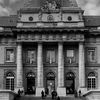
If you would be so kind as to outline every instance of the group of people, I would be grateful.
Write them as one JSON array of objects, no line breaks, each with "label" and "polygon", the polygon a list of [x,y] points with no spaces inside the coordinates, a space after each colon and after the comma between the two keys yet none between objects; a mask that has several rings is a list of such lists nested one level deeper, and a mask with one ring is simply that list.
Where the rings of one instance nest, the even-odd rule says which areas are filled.
[{"label": "group of people", "polygon": [[57,97],[57,93],[54,89],[51,94],[52,95],[52,99],[55,99]]},{"label": "group of people", "polygon": [[77,96],[81,97],[81,91],[80,89],[77,93],[76,89],[74,92],[74,96],[77,97],[79,97]]},{"label": "group of people", "polygon": [[[51,93],[52,99],[55,99],[60,100],[60,98],[61,97],[57,96],[57,93],[54,89]],[[48,94],[48,90],[44,91],[42,89],[41,94],[42,99],[44,99]]]},{"label": "group of people", "polygon": [[24,91],[19,89],[18,92],[18,93],[19,98],[22,94],[23,96]]}]

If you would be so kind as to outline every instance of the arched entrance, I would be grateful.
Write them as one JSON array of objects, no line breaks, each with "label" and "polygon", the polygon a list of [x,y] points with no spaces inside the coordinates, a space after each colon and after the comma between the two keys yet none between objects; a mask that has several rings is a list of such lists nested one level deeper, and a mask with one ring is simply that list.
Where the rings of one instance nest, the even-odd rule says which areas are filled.
[{"label": "arched entrance", "polygon": [[46,82],[47,80],[46,85],[46,87],[48,91],[47,94],[50,95],[51,95],[51,93],[55,88],[55,74],[53,72],[49,72],[46,77]]},{"label": "arched entrance", "polygon": [[69,71],[66,75],[66,85],[65,83],[66,89],[66,94],[74,94],[75,86],[75,77],[74,73],[70,72]]},{"label": "arched entrance", "polygon": [[27,75],[27,94],[35,94],[35,74],[31,72],[30,71]]}]

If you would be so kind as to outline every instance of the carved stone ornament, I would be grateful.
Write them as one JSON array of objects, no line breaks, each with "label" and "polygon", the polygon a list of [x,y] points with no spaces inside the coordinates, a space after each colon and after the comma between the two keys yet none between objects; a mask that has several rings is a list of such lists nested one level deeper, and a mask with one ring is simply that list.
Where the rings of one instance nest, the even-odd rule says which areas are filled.
[{"label": "carved stone ornament", "polygon": [[60,3],[61,5],[60,0],[45,0],[45,1],[42,7],[42,10],[53,10],[60,9]]},{"label": "carved stone ornament", "polygon": [[28,34],[26,38],[25,34],[20,34],[17,36],[17,40],[20,41],[25,41],[23,42],[28,41],[33,41],[31,42],[38,41],[48,41],[46,40],[54,42],[52,41],[72,41],[70,42],[75,41],[73,42],[78,41],[84,41],[84,35],[82,34],[76,34],[72,33],[74,34],[61,34],[63,35],[55,34],[47,34],[49,35],[43,34],[38,35],[40,34]]}]

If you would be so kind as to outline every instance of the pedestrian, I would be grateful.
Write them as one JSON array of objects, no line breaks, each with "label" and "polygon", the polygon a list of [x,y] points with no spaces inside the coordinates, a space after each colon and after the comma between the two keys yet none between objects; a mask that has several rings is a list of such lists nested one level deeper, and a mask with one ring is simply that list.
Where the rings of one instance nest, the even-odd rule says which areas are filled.
[{"label": "pedestrian", "polygon": [[57,100],[60,100],[60,97],[58,95]]},{"label": "pedestrian", "polygon": [[75,89],[74,94],[74,96],[77,97],[77,91]]},{"label": "pedestrian", "polygon": [[41,94],[42,100],[44,97],[44,91],[42,89]]},{"label": "pedestrian", "polygon": [[47,95],[47,89],[45,89],[45,98]]},{"label": "pedestrian", "polygon": [[52,99],[54,99],[54,91],[52,91],[51,96],[52,94]]},{"label": "pedestrian", "polygon": [[22,96],[21,95],[21,92],[19,88],[18,93],[18,97]]},{"label": "pedestrian", "polygon": [[53,94],[54,92],[54,98],[58,97],[57,96],[57,92],[54,90]]},{"label": "pedestrian", "polygon": [[81,90],[79,90],[79,97],[81,97]]}]

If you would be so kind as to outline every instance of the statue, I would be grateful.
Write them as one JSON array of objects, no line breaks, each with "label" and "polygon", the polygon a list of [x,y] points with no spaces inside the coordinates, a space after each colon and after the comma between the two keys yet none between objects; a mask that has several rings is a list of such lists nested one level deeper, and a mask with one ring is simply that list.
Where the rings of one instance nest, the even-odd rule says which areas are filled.
[{"label": "statue", "polygon": [[42,8],[44,10],[55,10],[60,8],[59,4],[60,6],[60,4],[59,0],[46,0]]}]

